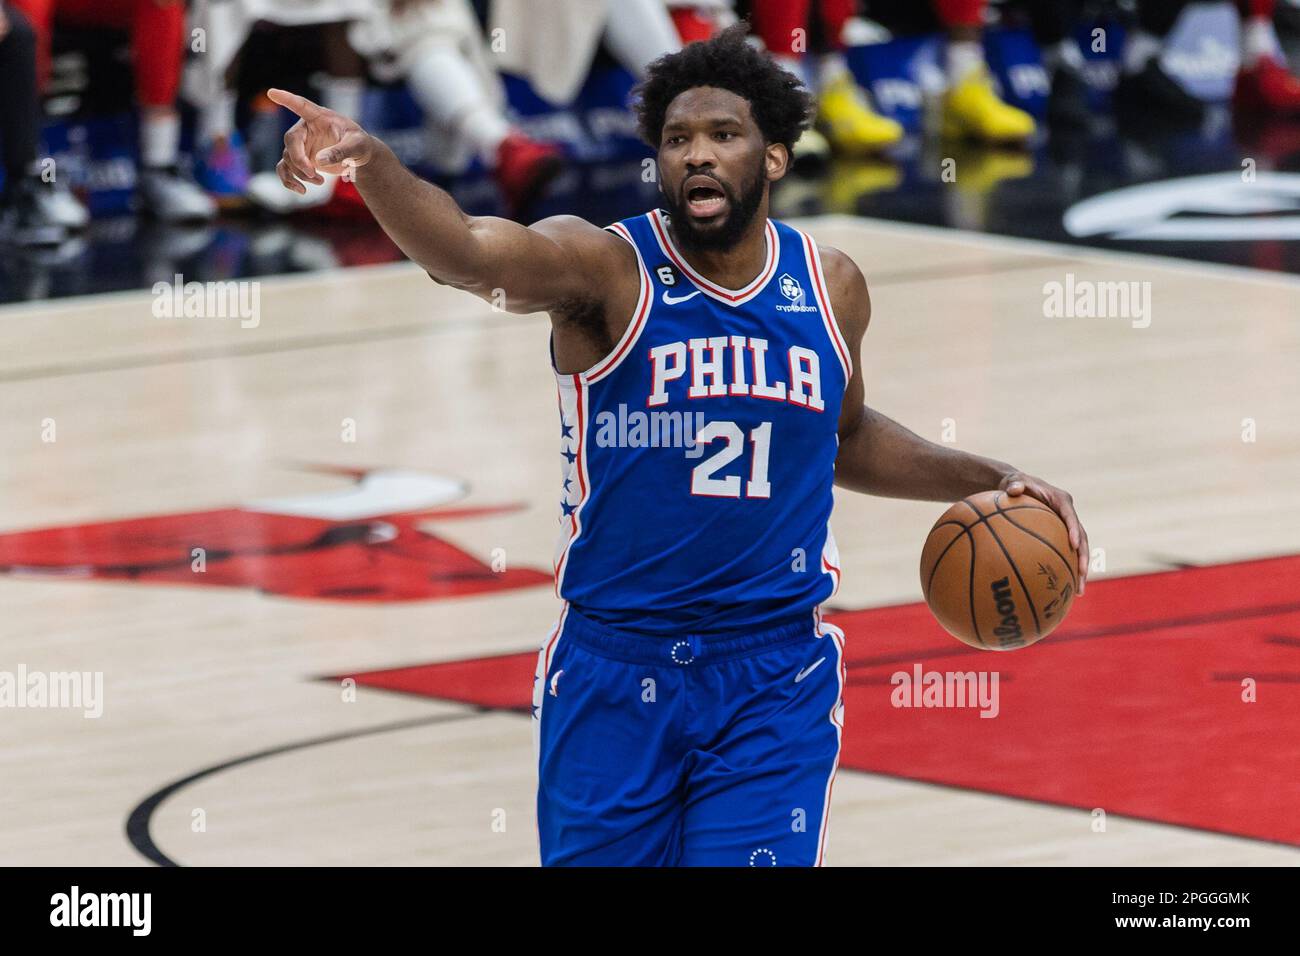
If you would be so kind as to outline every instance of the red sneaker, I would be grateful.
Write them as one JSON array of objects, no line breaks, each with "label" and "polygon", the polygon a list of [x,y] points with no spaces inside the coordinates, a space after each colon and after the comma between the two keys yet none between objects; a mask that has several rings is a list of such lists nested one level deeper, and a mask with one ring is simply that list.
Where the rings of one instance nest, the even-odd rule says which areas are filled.
[{"label": "red sneaker", "polygon": [[1287,69],[1285,65],[1273,58],[1265,58],[1260,60],[1254,68],[1241,70],[1238,75],[1234,98],[1236,109],[1262,113],[1300,113],[1300,80]]},{"label": "red sneaker", "polygon": [[508,134],[498,147],[496,168],[494,174],[511,215],[521,218],[541,196],[545,189],[559,173],[563,165],[562,153],[555,146],[538,142],[516,131]]}]

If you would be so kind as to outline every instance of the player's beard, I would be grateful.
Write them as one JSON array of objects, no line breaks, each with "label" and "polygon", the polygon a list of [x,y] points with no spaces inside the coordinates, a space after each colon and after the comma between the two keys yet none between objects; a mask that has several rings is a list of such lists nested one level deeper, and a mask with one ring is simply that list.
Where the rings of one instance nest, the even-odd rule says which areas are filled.
[{"label": "player's beard", "polygon": [[695,250],[725,250],[737,244],[753,220],[764,196],[766,163],[765,154],[760,154],[758,164],[751,179],[741,186],[738,193],[719,180],[714,180],[728,201],[726,218],[719,227],[700,229],[686,210],[686,199],[679,189],[672,195],[661,186],[661,195],[672,220],[674,235],[683,247]]}]

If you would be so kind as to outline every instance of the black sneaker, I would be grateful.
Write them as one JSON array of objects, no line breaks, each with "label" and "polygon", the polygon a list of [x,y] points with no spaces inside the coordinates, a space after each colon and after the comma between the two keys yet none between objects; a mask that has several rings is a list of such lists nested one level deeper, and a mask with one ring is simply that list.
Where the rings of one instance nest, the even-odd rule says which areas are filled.
[{"label": "black sneaker", "polygon": [[53,246],[62,243],[68,236],[67,228],[51,216],[47,206],[41,202],[38,192],[43,185],[27,176],[11,181],[0,202],[0,240],[18,246]]},{"label": "black sneaker", "polygon": [[1047,118],[1050,128],[1066,131],[1085,131],[1091,128],[1092,117],[1087,98],[1087,85],[1083,78],[1076,70],[1063,66],[1055,71],[1047,104]]},{"label": "black sneaker", "polygon": [[1115,95],[1116,108],[1132,119],[1140,119],[1154,123],[1171,122],[1198,124],[1203,120],[1206,108],[1204,102],[1189,93],[1164,71],[1156,58],[1152,58],[1139,73],[1123,75],[1116,88]]}]

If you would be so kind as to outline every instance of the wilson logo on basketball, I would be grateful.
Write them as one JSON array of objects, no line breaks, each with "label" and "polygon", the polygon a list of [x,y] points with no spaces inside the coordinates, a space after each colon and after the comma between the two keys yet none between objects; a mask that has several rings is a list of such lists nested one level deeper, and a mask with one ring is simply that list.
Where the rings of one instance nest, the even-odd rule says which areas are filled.
[{"label": "wilson logo on basketball", "polygon": [[1015,605],[1012,600],[1008,577],[1004,577],[991,583],[991,588],[997,611],[1002,617],[1001,621],[994,629],[994,634],[1001,639],[1004,644],[1020,641],[1023,636],[1018,617],[1015,612]]}]

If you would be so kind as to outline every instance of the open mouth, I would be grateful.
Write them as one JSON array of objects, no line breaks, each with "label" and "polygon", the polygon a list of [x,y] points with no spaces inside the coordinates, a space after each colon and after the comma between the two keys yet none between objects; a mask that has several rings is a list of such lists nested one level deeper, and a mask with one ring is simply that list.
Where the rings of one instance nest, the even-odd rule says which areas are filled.
[{"label": "open mouth", "polygon": [[727,197],[718,183],[707,176],[694,176],[687,180],[684,187],[688,211],[692,217],[702,219],[711,218],[721,213],[727,205]]}]

